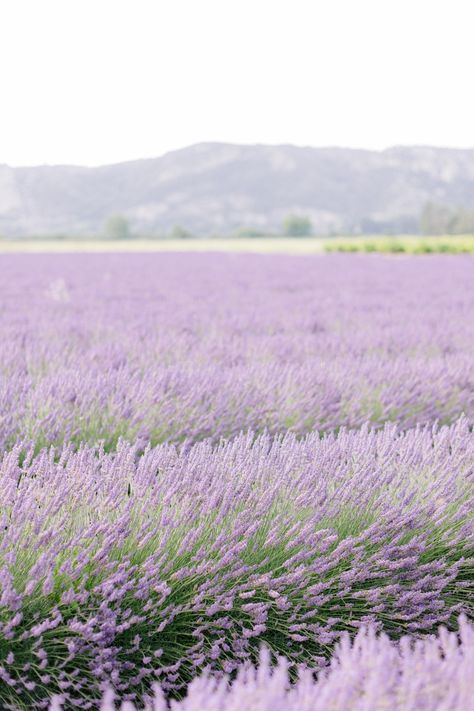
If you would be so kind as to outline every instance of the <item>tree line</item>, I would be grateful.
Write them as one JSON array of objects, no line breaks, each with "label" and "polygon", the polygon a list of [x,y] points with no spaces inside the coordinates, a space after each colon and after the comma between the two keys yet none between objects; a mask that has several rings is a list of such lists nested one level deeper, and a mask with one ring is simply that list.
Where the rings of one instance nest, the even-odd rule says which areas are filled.
[{"label": "tree line", "polygon": [[[422,235],[451,235],[474,234],[474,208],[448,206],[432,202],[428,202],[424,207],[419,218],[418,232]],[[303,214],[290,214],[284,219],[280,233],[285,236],[296,237],[304,237],[317,234],[309,217]],[[134,236],[127,219],[121,215],[112,215],[106,222],[101,236],[107,239],[127,239]],[[363,221],[354,233],[358,234],[385,233],[393,234],[416,231],[416,217],[408,230],[403,229],[400,224],[394,225],[372,223],[368,220]],[[262,237],[268,235],[268,231],[251,227],[243,227],[236,232],[235,236],[242,237]],[[193,234],[183,227],[175,225],[166,236],[175,239],[193,238]]]},{"label": "tree line", "polygon": [[463,207],[455,207],[443,205],[432,202],[428,202],[423,209],[420,219],[420,233],[424,235],[474,234],[474,209]]}]

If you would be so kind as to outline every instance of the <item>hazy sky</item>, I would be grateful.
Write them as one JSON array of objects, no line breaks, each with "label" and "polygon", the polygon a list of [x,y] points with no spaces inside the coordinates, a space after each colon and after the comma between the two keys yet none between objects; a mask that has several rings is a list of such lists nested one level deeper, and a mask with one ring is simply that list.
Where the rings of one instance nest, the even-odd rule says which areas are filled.
[{"label": "hazy sky", "polygon": [[474,147],[474,61],[473,46],[474,0],[0,0],[0,163],[19,165],[46,163],[99,164],[156,155],[200,141],[227,141],[243,143],[290,143],[319,146],[329,145],[380,148],[395,144],[427,144]]}]

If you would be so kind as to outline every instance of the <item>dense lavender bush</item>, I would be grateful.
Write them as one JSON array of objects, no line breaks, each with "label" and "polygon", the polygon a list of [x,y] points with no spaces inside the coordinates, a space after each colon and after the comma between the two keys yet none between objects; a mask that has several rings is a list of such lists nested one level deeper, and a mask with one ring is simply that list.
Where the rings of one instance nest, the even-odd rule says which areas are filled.
[{"label": "dense lavender bush", "polygon": [[32,438],[38,448],[45,444],[104,440],[107,449],[113,449],[121,435],[139,443],[229,437],[247,430],[303,434],[314,429],[328,431],[344,425],[354,428],[369,420],[378,425],[392,419],[404,427],[435,421],[451,422],[464,412],[471,422],[474,416],[474,370],[471,365],[474,346],[474,297],[473,262],[471,257],[394,258],[379,256],[343,256],[310,257],[223,255],[1,255],[0,316],[0,447],[10,447],[18,439]]},{"label": "dense lavender bush", "polygon": [[[270,666],[268,656],[263,655],[259,668],[241,666],[233,684],[229,685],[228,677],[217,679],[207,674],[197,678],[190,685],[187,696],[183,701],[172,701],[169,707],[161,690],[157,685],[154,699],[146,704],[145,711],[269,711],[386,711],[466,711],[471,708],[474,695],[474,628],[465,619],[460,622],[461,645],[457,636],[442,629],[438,637],[415,642],[406,637],[396,645],[384,635],[376,637],[371,629],[360,629],[352,645],[347,634],[338,644],[329,669],[319,674],[317,681],[309,670],[301,671],[297,684],[289,685],[288,663],[282,658],[275,669]],[[100,711],[116,711],[113,692],[106,692]],[[50,711],[62,711],[61,700],[59,696],[50,706]],[[126,701],[121,707],[122,711],[133,711],[137,707]]]},{"label": "dense lavender bush", "polygon": [[[473,614],[474,511],[474,368],[474,286],[471,258],[279,257],[156,254],[152,255],[0,256],[0,493],[0,706],[7,711],[48,709],[53,693],[66,710],[108,708],[108,694],[129,705],[146,701],[155,685],[157,708],[193,709],[274,708],[461,710],[472,688],[466,669],[472,662],[472,629],[462,617],[462,648],[444,631],[437,641],[422,641],[442,625],[456,630],[459,615]],[[346,636],[326,676],[327,665],[341,634]],[[310,667],[288,691],[300,665]],[[269,656],[255,672],[262,644]],[[269,664],[283,657],[273,675]]]},{"label": "dense lavender bush", "polygon": [[124,442],[112,453],[86,446],[45,450],[36,455],[19,444],[3,456],[0,471],[0,488],[3,493],[0,526],[0,699],[4,708],[45,708],[52,693],[61,692],[81,709],[109,683],[125,700],[137,700],[158,680],[164,692],[178,693],[205,668],[232,673],[246,660],[255,661],[262,641],[276,655],[284,655],[292,662],[324,666],[342,630],[355,632],[365,623],[396,638],[435,631],[440,623],[454,628],[458,614],[472,612],[474,443],[466,419],[453,426],[399,431],[392,425],[380,431],[341,432],[321,439],[316,433],[299,440],[290,434],[280,437],[246,435],[214,447],[207,442],[177,446],[167,444],[141,451]]}]

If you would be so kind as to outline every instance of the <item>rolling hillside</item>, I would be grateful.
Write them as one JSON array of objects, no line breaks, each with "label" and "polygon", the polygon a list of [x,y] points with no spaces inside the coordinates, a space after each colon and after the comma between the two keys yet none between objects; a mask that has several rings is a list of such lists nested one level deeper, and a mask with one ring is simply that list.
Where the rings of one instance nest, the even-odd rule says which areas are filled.
[{"label": "rolling hillside", "polygon": [[136,234],[164,234],[177,224],[196,235],[229,234],[243,227],[278,233],[285,216],[291,212],[310,216],[316,234],[351,232],[417,232],[420,210],[429,201],[456,206],[474,207],[474,150],[421,147],[395,147],[380,152],[339,148],[322,148],[204,143],[168,153],[162,157],[91,168],[68,166],[11,167],[0,164],[0,236],[15,237],[54,234],[82,235],[99,233],[108,216],[119,213],[126,216]]}]

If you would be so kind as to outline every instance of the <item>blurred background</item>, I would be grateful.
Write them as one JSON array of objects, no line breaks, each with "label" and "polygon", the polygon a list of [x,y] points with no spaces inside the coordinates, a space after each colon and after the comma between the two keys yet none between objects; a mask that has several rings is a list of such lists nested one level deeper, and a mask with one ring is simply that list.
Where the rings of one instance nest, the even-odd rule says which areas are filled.
[{"label": "blurred background", "polygon": [[3,241],[51,240],[188,240],[195,239],[369,236],[467,236],[474,233],[474,101],[472,89],[472,32],[474,8],[471,0],[358,0],[321,0],[80,0],[3,0],[0,7],[0,235]]}]

